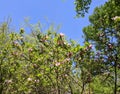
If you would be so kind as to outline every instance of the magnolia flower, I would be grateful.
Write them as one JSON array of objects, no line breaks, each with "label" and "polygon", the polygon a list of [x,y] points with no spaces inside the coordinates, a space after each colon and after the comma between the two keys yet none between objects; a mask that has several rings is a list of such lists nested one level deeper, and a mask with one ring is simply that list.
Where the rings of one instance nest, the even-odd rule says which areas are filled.
[{"label": "magnolia flower", "polygon": [[112,44],[108,44],[108,47],[111,48],[113,47]]},{"label": "magnolia flower", "polygon": [[65,78],[66,77],[69,75],[65,74]]},{"label": "magnolia flower", "polygon": [[47,35],[45,35],[45,39],[48,39],[50,37]]},{"label": "magnolia flower", "polygon": [[41,82],[40,81],[39,79],[34,81],[37,83]]},{"label": "magnolia flower", "polygon": [[28,51],[31,52],[34,50],[31,48],[29,48]]},{"label": "magnolia flower", "polygon": [[68,45],[67,44],[64,40],[63,44],[64,42],[64,45]]},{"label": "magnolia flower", "polygon": [[89,46],[90,50],[92,47],[91,43]]},{"label": "magnolia flower", "polygon": [[116,20],[120,18],[119,16],[116,16],[112,18],[112,20]]},{"label": "magnolia flower", "polygon": [[8,84],[12,83],[12,82],[11,78],[10,80],[6,80],[4,81]]},{"label": "magnolia flower", "polygon": [[104,36],[104,33],[100,33],[99,36],[102,37]]},{"label": "magnolia flower", "polygon": [[55,63],[55,66],[60,66],[60,64],[62,63],[59,62]]},{"label": "magnolia flower", "polygon": [[23,40],[23,37],[21,35],[20,40]]},{"label": "magnolia flower", "polygon": [[12,43],[16,46],[18,46],[20,44],[16,41],[15,41]]},{"label": "magnolia flower", "polygon": [[70,58],[66,58],[65,61],[69,62],[70,60]]},{"label": "magnolia flower", "polygon": [[26,80],[31,81],[32,81],[32,78],[29,78]]},{"label": "magnolia flower", "polygon": [[59,34],[61,35],[59,36],[64,37],[64,34],[62,33]]}]

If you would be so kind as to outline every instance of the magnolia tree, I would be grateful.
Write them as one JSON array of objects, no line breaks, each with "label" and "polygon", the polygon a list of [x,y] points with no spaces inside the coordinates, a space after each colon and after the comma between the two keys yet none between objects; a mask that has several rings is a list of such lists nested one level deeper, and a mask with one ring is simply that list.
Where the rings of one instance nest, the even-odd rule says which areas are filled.
[{"label": "magnolia tree", "polygon": [[[17,33],[11,29],[7,23],[0,24],[0,94],[33,94],[69,94],[67,93],[74,94],[94,94],[92,93],[99,94],[116,94],[120,92],[120,80],[119,82],[120,77],[119,72],[120,74],[120,56],[119,52],[120,48],[119,46],[120,42],[119,38],[120,36],[119,30],[120,24],[120,6],[118,6],[114,0],[110,0],[99,8],[96,8],[93,15],[90,16],[90,20],[91,24],[83,29],[85,36],[85,42],[84,46],[79,46],[81,45],[75,42],[76,41],[66,39],[66,36],[62,33],[57,33],[53,27],[48,28],[47,30],[43,32],[36,26],[31,28],[31,34],[27,34],[23,27]],[[83,5],[89,5],[90,1]]]},{"label": "magnolia tree", "polygon": [[84,94],[84,92],[93,92],[88,84],[92,82],[92,76],[94,76],[90,74],[94,72],[91,70],[95,70],[90,66],[94,66],[95,65],[91,65],[92,57],[93,59],[92,45],[88,43],[85,44],[85,46],[81,46],[73,41],[74,40],[66,40],[65,35],[62,33],[56,33],[55,29],[50,27],[49,29],[44,32],[40,32],[40,30],[36,29],[32,30],[32,32],[29,36],[24,33],[26,32],[22,27],[18,33],[13,32],[10,28],[9,30],[8,24],[4,23],[0,25],[0,80],[0,94],[22,94],[20,93],[29,94],[33,93],[36,94],[65,94],[72,93],[70,94],[80,93]]}]

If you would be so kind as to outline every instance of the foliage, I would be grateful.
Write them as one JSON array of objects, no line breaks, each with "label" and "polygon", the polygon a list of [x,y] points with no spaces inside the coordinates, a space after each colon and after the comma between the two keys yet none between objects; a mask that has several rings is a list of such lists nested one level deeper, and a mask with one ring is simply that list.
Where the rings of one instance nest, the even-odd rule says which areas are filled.
[{"label": "foliage", "polygon": [[120,63],[119,62],[120,58],[119,49],[120,51],[119,43],[120,45],[119,38],[119,31],[120,33],[119,26],[120,21],[119,23],[120,10],[120,6],[116,5],[116,2],[112,0],[109,0],[109,2],[107,2],[102,6],[98,8],[98,6],[95,10],[93,14],[93,15],[90,16],[89,19],[91,23],[91,24],[83,29],[83,33],[84,31],[86,41],[88,41],[94,44],[97,52],[98,51],[101,52],[100,57],[103,61],[102,60],[103,65],[104,63],[102,71],[106,73],[107,71],[109,74],[108,78],[112,77],[110,86],[115,94],[117,93],[117,91],[119,92],[118,88],[119,84],[119,75],[118,77],[119,71],[119,67]]},{"label": "foliage", "polygon": [[[51,27],[45,32],[43,33],[39,31],[41,30],[33,31],[32,29],[32,34],[28,35],[25,34],[25,31],[22,27],[19,32],[20,33],[10,32],[13,30],[9,29],[9,28],[7,23],[2,23],[0,29],[0,60],[0,94],[22,94],[20,93],[29,94],[64,94],[69,93],[74,94],[79,93],[84,91],[83,88],[85,89],[86,88],[81,85],[85,82],[86,85],[89,81],[88,77],[89,76],[89,72],[87,68],[89,65],[90,61],[86,58],[90,58],[90,53],[92,56],[91,50],[92,46],[88,43],[86,43],[83,47],[76,43],[72,40],[66,40],[65,36],[63,33],[59,33],[61,34],[56,33],[55,29]],[[81,70],[81,74],[85,77],[81,77],[78,70]],[[75,66],[72,64],[76,62]],[[86,76],[85,76],[87,72],[88,76]],[[86,63],[85,65],[83,64]],[[84,67],[81,66],[83,65]]]},{"label": "foliage", "polygon": [[[120,56],[119,52],[120,48],[119,46],[120,42],[119,37],[120,39],[120,10],[119,1],[115,0],[110,0],[103,5],[103,6],[95,8],[93,15],[91,15],[89,19],[91,24],[83,29],[85,36],[85,43],[83,46],[70,39],[69,41],[63,33],[57,33],[56,29],[51,26],[45,31],[41,33],[41,26],[39,29],[39,25],[34,25],[36,26],[29,25],[31,30],[31,34],[27,34],[23,27],[17,32],[13,31],[6,22],[2,23],[0,26],[0,85],[0,94],[69,94],[115,94],[120,93],[120,80],[119,82],[120,76]],[[75,0],[77,14],[83,16],[88,11],[91,0]]]},{"label": "foliage", "polygon": [[[88,14],[88,11],[92,2],[92,0],[75,0],[75,8],[77,15],[75,16],[80,17],[84,17],[87,12]],[[111,0],[112,1],[116,3],[115,4],[116,6],[120,6],[120,0]],[[110,0],[107,0],[109,1],[110,1]],[[98,3],[99,3],[99,2],[98,1]]]},{"label": "foliage", "polygon": [[91,4],[91,0],[75,0],[75,5],[76,7],[75,8],[77,13],[77,17],[82,16],[80,17],[84,17],[86,12],[88,12],[89,6]]}]

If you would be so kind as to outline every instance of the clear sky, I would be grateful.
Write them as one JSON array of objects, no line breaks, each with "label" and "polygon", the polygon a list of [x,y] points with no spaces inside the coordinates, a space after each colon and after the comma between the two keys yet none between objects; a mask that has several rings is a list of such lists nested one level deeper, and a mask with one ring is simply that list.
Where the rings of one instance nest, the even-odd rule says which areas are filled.
[{"label": "clear sky", "polygon": [[[91,13],[92,15],[93,10],[96,6],[100,6],[102,3],[103,5],[106,0],[93,0],[93,2],[89,11],[89,14],[86,15],[85,18],[80,18],[76,19],[74,18],[76,14],[75,10],[74,1],[75,0],[0,0],[0,22],[2,22],[9,17],[13,18],[12,19],[12,23],[13,27],[17,29],[23,26],[24,20],[25,18],[29,18],[31,24],[36,24],[37,22],[41,22],[42,25],[43,23],[43,27],[47,27],[52,23],[56,24],[54,25],[56,26],[60,25],[61,27],[59,31],[60,32],[64,33],[67,37],[75,40],[81,44],[82,44],[83,40],[82,35],[83,35],[82,30],[82,28],[88,25],[89,23],[88,17]],[[27,33],[29,33],[28,31]]]}]

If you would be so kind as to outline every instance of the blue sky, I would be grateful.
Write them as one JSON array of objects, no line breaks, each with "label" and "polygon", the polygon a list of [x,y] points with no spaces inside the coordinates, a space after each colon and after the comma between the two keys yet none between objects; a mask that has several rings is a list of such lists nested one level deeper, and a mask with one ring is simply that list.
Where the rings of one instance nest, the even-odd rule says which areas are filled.
[{"label": "blue sky", "polygon": [[[49,27],[50,24],[54,23],[56,27],[57,26],[60,25],[61,27],[59,31],[60,32],[64,33],[67,37],[75,40],[81,44],[83,44],[83,40],[82,35],[83,35],[82,30],[82,28],[88,25],[89,23],[88,17],[91,13],[92,15],[93,10],[96,6],[100,6],[102,3],[103,5],[106,0],[93,0],[93,2],[89,11],[89,14],[86,15],[85,18],[80,18],[76,19],[74,18],[76,14],[75,9],[73,8],[75,8],[74,4],[74,0],[39,0],[4,0],[0,0],[0,22],[2,22],[9,17],[13,18],[12,19],[12,23],[13,28],[16,28],[16,30],[21,27],[23,27],[24,20],[25,18],[29,18],[31,24],[35,24],[40,21],[44,28]],[[27,33],[29,33],[28,31]]]}]

